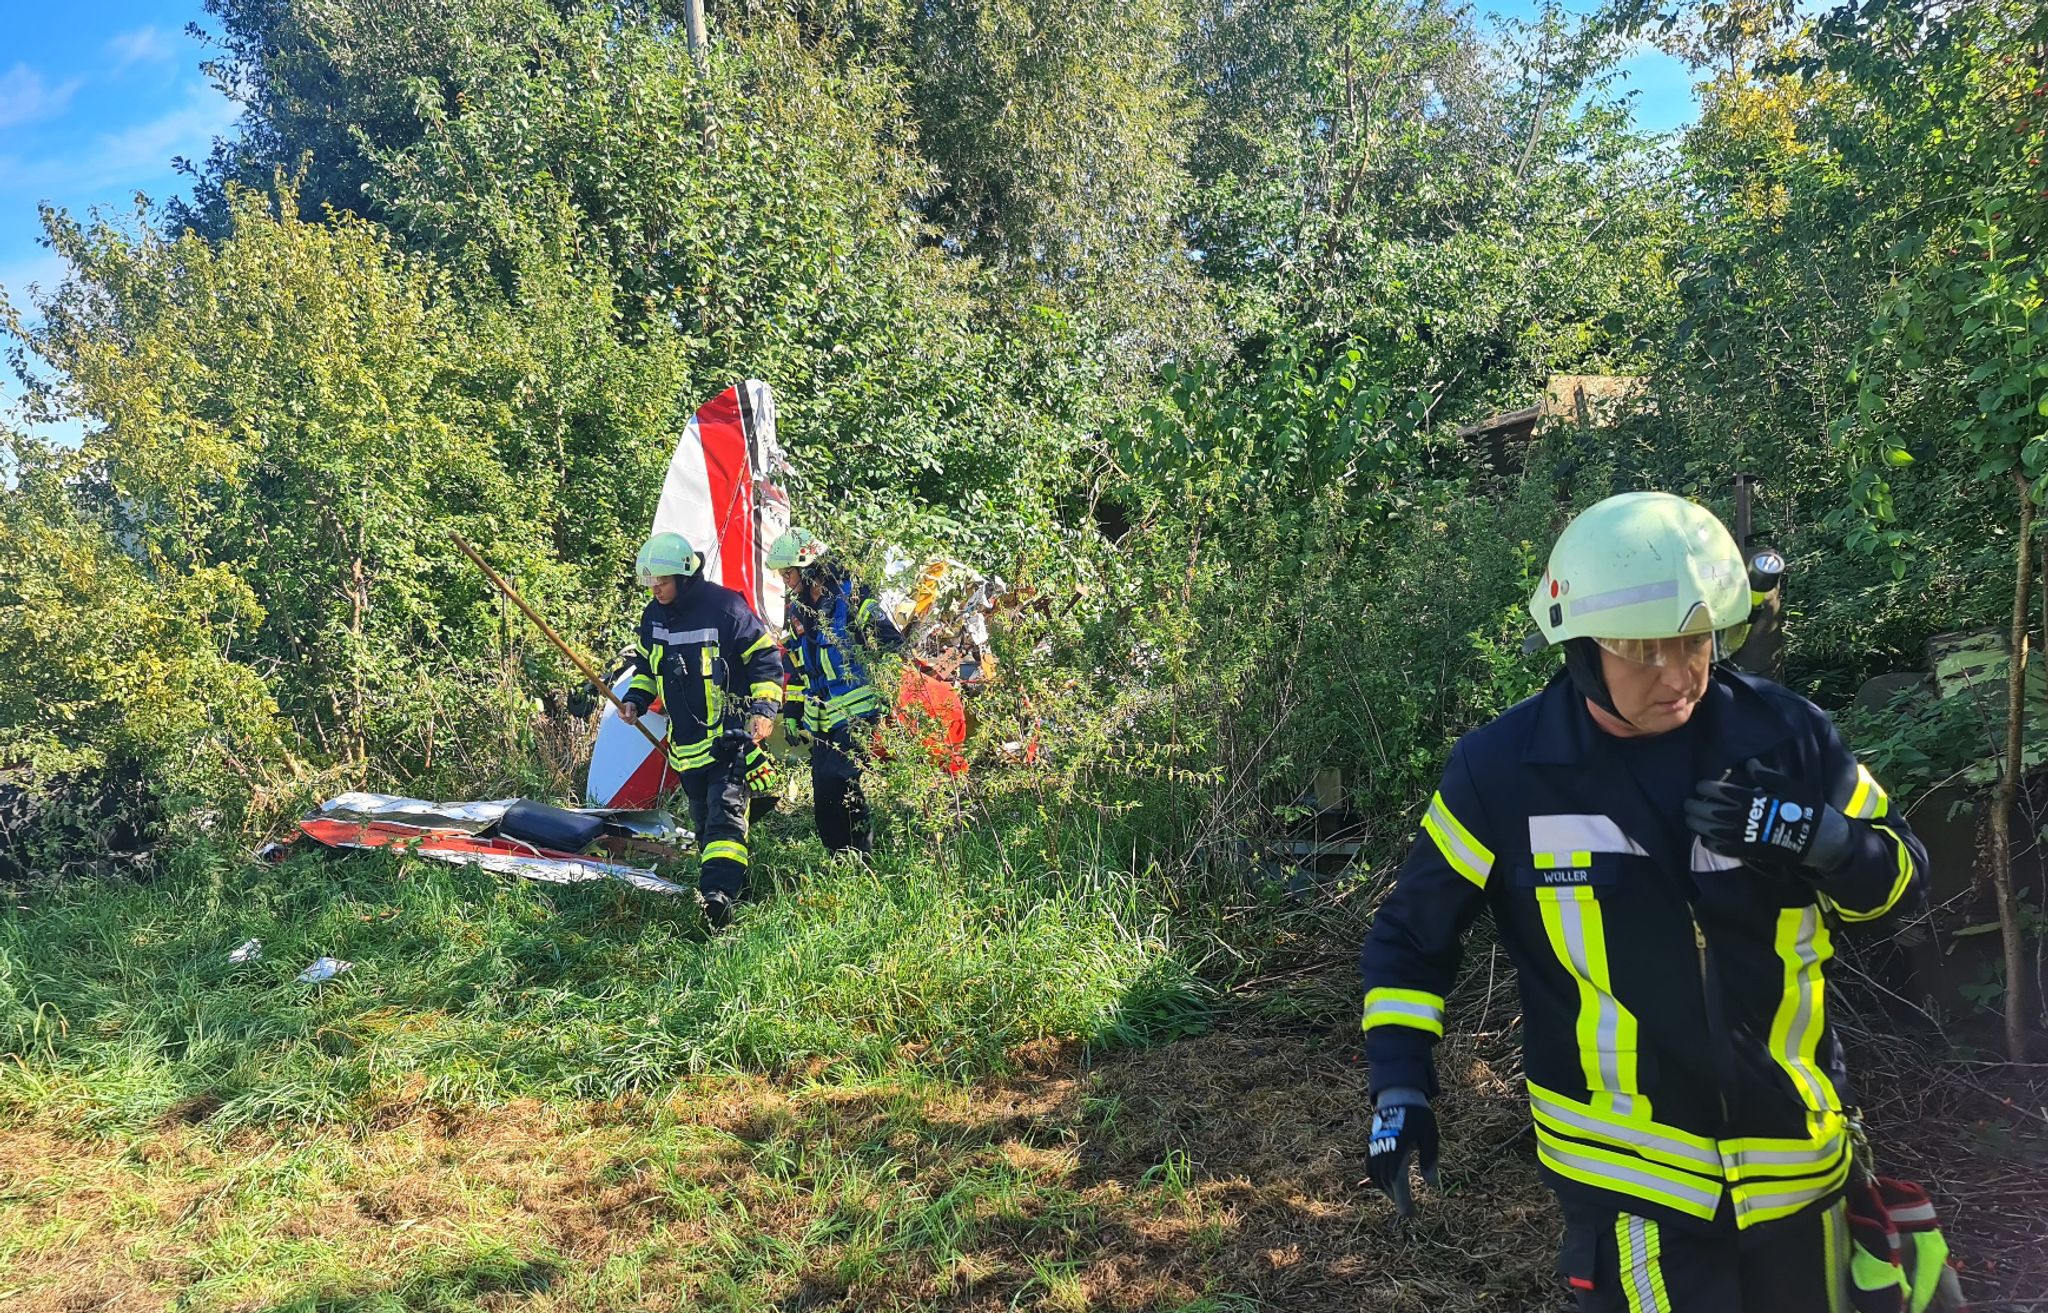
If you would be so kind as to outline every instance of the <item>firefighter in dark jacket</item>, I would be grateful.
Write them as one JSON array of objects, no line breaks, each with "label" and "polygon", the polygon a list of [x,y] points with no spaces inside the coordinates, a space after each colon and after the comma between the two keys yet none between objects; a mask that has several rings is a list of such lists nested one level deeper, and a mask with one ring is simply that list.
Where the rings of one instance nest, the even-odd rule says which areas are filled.
[{"label": "firefighter in dark jacket", "polygon": [[625,698],[625,719],[635,723],[659,697],[668,718],[665,751],[688,799],[701,856],[699,887],[707,919],[715,929],[730,924],[735,905],[745,895],[750,862],[748,757],[771,733],[784,696],[782,655],[742,594],[701,578],[701,558],[678,533],[656,533],[637,555],[637,578],[653,595],[641,617],[629,663],[633,674]]},{"label": "firefighter in dark jacket", "polygon": [[1717,663],[1737,646],[1755,604],[1742,555],[1724,526],[1703,508],[1664,493],[1614,496],[1583,512],[1561,535],[1529,606],[1546,641],[1565,647],[1564,669],[1539,693],[1457,743],[1413,848],[1363,947],[1364,1028],[1376,1114],[1368,1150],[1371,1177],[1407,1213],[1411,1156],[1433,1184],[1437,1157],[1434,1059],[1466,929],[1488,910],[1516,967],[1523,1012],[1524,1065],[1541,1172],[1562,1203],[1566,1229],[1559,1267],[1584,1310],[1781,1313],[1846,1309],[1849,1257],[1841,1195],[1853,1161],[1850,1092],[1828,1002],[1833,936],[1843,925],[1873,921],[1915,900],[1926,854],[1875,778],[1851,756],[1822,710],[1787,689]]},{"label": "firefighter in dark jacket", "polygon": [[863,650],[901,648],[903,636],[869,590],[849,576],[829,555],[825,542],[801,528],[793,528],[769,548],[768,565],[783,572],[789,591],[789,653],[799,680],[791,683],[791,707],[800,707],[803,729],[810,735],[815,824],[828,852],[870,850],[869,810],[859,778],[874,729],[884,709],[863,657]]}]

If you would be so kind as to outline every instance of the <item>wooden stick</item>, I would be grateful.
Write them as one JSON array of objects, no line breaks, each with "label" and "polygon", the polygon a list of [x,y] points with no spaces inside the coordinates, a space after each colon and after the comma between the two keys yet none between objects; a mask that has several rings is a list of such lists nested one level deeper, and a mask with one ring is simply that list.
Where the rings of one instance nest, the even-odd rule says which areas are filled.
[{"label": "wooden stick", "polygon": [[[489,579],[543,634],[562,654],[569,658],[588,682],[626,718],[627,707],[585,659],[571,648],[480,555],[460,534],[451,530],[449,535],[454,544],[480,568]],[[665,750],[661,741],[636,718],[628,720],[656,750]]]}]

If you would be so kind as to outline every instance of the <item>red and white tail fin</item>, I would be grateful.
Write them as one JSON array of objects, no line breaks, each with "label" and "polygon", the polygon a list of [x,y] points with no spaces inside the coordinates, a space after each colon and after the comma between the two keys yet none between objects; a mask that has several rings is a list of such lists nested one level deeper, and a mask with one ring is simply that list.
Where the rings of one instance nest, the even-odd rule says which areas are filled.
[{"label": "red and white tail fin", "polygon": [[772,390],[759,380],[750,380],[724,391],[700,407],[690,420],[671,459],[653,523],[653,532],[678,532],[705,556],[704,577],[744,594],[767,625],[779,630],[784,619],[780,576],[765,567],[766,551],[788,522],[787,499],[778,482],[786,464],[775,438],[775,410]]},{"label": "red and white tail fin", "polygon": [[[762,381],[752,379],[725,390],[699,407],[687,424],[669,464],[651,532],[677,532],[704,556],[703,577],[742,593],[771,631],[779,633],[785,621],[784,586],[779,572],[766,568],[766,551],[790,524],[788,497],[779,481],[788,467],[775,435],[775,405],[771,389]],[[585,795],[594,807],[652,807],[659,791],[675,782],[658,753],[608,705],[602,714]],[[660,736],[662,721],[644,721]]]}]

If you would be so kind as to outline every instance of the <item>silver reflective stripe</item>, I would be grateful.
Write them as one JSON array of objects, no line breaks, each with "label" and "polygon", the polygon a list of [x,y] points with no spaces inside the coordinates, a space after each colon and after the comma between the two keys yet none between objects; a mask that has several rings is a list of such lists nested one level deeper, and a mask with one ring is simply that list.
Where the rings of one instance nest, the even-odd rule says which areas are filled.
[{"label": "silver reflective stripe", "polygon": [[1628,1287],[1629,1309],[1653,1313],[1663,1307],[1657,1298],[1652,1268],[1655,1260],[1651,1253],[1652,1224],[1640,1217],[1629,1215],[1623,1220],[1627,1230],[1628,1248],[1632,1260],[1624,1274]]},{"label": "silver reflective stripe", "polygon": [[1615,821],[1604,815],[1578,814],[1531,815],[1528,820],[1531,851],[1538,852],[1568,853],[1573,852],[1609,853],[1646,855],[1646,850],[1623,832]]},{"label": "silver reflective stripe", "polygon": [[1737,869],[1744,865],[1740,859],[1725,856],[1705,846],[1701,840],[1696,837],[1692,844],[1691,863],[1691,870],[1695,872],[1713,872]]},{"label": "silver reflective stripe", "polygon": [[1575,617],[1582,616],[1638,603],[1675,598],[1678,594],[1678,583],[1675,578],[1573,599],[1570,603],[1570,612]]},{"label": "silver reflective stripe", "polygon": [[1553,900],[1573,974],[1590,983],[1597,1009],[1597,1045],[1602,1089],[1611,1095],[1613,1111],[1620,1116],[1630,1116],[1634,1106],[1633,1095],[1623,1089],[1618,1048],[1620,1021],[1619,1005],[1611,994],[1599,986],[1591,971],[1585,940],[1585,927],[1582,906],[1577,898],[1561,897]]},{"label": "silver reflective stripe", "polygon": [[1660,1195],[1685,1201],[1701,1211],[1699,1215],[1710,1218],[1718,1206],[1721,1194],[1720,1185],[1676,1180],[1667,1174],[1606,1161],[1570,1151],[1552,1142],[1538,1140],[1539,1159],[1580,1174],[1616,1183],[1626,1188],[1622,1191],[1640,1198],[1655,1199]]},{"label": "silver reflective stripe", "polygon": [[1543,1096],[1531,1089],[1530,1097],[1533,1108],[1549,1118],[1591,1138],[1605,1138],[1640,1148],[1653,1149],[1699,1165],[1703,1171],[1718,1176],[1723,1166],[1720,1156],[1713,1150],[1666,1136],[1647,1128],[1593,1117]]},{"label": "silver reflective stripe", "polygon": [[1923,1223],[1930,1224],[1936,1221],[1936,1215],[1931,1202],[1901,1207],[1887,1207],[1888,1214],[1895,1223]]},{"label": "silver reflective stripe", "polygon": [[1444,1009],[1413,1002],[1383,999],[1369,1000],[1364,1012],[1364,1024],[1368,1027],[1378,1024],[1384,1024],[1395,1018],[1421,1020],[1440,1030],[1444,1019]]},{"label": "silver reflective stripe", "polygon": [[1795,1183],[1775,1190],[1767,1191],[1751,1187],[1737,1187],[1735,1205],[1738,1217],[1761,1211],[1777,1209],[1807,1203],[1829,1194],[1842,1183],[1832,1172],[1826,1178]]},{"label": "silver reflective stripe", "polygon": [[1832,1165],[1842,1150],[1842,1133],[1837,1131],[1819,1144],[1781,1149],[1753,1149],[1739,1150],[1726,1155],[1727,1166],[1732,1169],[1757,1168],[1774,1166],[1817,1169]]},{"label": "silver reflective stripe", "polygon": [[685,645],[717,642],[718,637],[717,628],[702,628],[679,631],[672,631],[658,624],[651,627],[651,632],[656,642]]}]

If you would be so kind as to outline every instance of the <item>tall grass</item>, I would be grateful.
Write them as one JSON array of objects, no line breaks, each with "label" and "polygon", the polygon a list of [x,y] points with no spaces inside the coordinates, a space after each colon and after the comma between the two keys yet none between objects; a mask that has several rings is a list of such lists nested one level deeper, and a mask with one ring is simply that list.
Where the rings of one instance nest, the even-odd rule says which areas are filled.
[{"label": "tall grass", "polygon": [[[958,837],[937,857],[896,851],[867,864],[826,860],[811,841],[765,839],[760,848],[780,887],[721,936],[708,938],[692,905],[602,886],[544,887],[400,856],[307,854],[271,868],[192,855],[152,883],[71,883],[18,895],[0,915],[0,1113],[102,1130],[131,1129],[180,1113],[230,1127],[295,1120],[360,1121],[395,1103],[486,1104],[516,1096],[611,1097],[703,1071],[832,1069],[850,1076],[907,1068],[964,1077],[1001,1068],[1018,1046],[1047,1039],[1111,1045],[1199,1027],[1206,1003],[1184,917],[1169,926],[1163,882],[1114,868],[1097,853],[1049,857],[1046,844],[1005,851],[993,827]],[[354,970],[324,985],[294,984],[295,973],[323,953],[353,961]],[[258,963],[230,965],[228,951],[251,936],[263,940]]]}]

